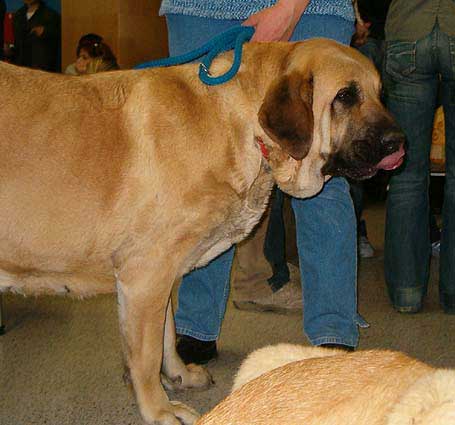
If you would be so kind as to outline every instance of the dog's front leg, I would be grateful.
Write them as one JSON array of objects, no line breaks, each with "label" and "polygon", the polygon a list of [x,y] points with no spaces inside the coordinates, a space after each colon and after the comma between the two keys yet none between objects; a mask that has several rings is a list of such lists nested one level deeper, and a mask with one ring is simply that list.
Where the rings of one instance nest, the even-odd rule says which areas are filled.
[{"label": "dog's front leg", "polygon": [[164,350],[162,372],[162,382],[166,389],[173,390],[178,390],[188,388],[194,388],[205,389],[213,382],[211,377],[207,370],[200,366],[193,364],[186,366],[181,359],[176,350],[175,325],[171,297],[169,299],[166,315],[164,342]]},{"label": "dog's front leg", "polygon": [[127,265],[118,268],[117,277],[117,286],[120,322],[124,345],[124,350],[133,386],[141,413],[145,421],[150,424],[163,425],[189,425],[194,423],[198,416],[197,412],[180,403],[170,403],[160,381],[160,373],[163,350],[163,339],[166,310],[173,280],[173,276],[163,270],[151,269],[151,261],[136,261],[130,260]]}]

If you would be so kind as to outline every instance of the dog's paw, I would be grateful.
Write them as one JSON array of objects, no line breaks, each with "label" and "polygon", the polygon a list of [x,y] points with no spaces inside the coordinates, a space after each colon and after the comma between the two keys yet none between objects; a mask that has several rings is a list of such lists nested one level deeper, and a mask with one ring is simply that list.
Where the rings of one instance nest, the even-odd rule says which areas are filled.
[{"label": "dog's paw", "polygon": [[162,374],[161,379],[163,386],[168,390],[176,391],[191,388],[199,389],[202,390],[207,388],[214,383],[214,382],[209,372],[204,368],[198,365],[192,364],[188,364],[176,377],[169,377]]},{"label": "dog's paw", "polygon": [[200,416],[198,412],[190,407],[180,402],[176,401],[172,401],[170,402],[173,407],[175,416],[185,425],[190,425],[194,424],[199,417]]},{"label": "dog's paw", "polygon": [[197,420],[200,416],[198,412],[186,405],[180,402],[176,401],[170,401],[167,408],[154,413],[152,417],[144,415],[144,419],[147,424],[154,425],[193,425]]}]

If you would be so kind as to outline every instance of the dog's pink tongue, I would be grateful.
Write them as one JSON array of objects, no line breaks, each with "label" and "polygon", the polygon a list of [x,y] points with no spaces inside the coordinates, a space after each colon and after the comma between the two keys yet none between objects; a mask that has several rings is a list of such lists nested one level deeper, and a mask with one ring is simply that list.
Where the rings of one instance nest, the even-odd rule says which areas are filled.
[{"label": "dog's pink tongue", "polygon": [[391,170],[398,168],[402,163],[405,152],[404,151],[403,145],[401,145],[399,150],[387,156],[380,161],[376,166],[378,169]]}]

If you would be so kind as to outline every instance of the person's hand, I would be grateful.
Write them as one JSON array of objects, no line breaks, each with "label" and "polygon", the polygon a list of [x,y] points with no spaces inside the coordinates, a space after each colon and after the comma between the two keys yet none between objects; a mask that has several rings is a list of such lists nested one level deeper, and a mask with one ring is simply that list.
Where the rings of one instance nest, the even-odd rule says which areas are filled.
[{"label": "person's hand", "polygon": [[31,29],[30,33],[34,33],[39,37],[41,37],[43,35],[44,31],[44,26],[36,26]]},{"label": "person's hand", "polygon": [[276,4],[268,8],[262,10],[252,15],[241,24],[244,26],[251,26],[255,27],[255,33],[250,41],[288,41],[292,35],[293,31],[309,2],[309,0],[279,0]]},{"label": "person's hand", "polygon": [[351,44],[356,47],[359,47],[365,44],[367,40],[369,33],[369,29],[372,23],[368,22],[357,22],[356,25],[356,30],[353,36]]}]

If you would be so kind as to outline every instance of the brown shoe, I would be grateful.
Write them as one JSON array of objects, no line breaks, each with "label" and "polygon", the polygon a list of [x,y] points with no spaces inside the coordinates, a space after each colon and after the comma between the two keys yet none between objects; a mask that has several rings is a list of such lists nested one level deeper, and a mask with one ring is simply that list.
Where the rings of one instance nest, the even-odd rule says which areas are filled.
[{"label": "brown shoe", "polygon": [[242,310],[269,312],[274,312],[282,314],[292,314],[301,313],[303,304],[301,288],[291,283],[284,286],[276,292],[272,292],[269,288],[269,292],[267,295],[255,298],[242,300],[234,300],[233,303],[236,308]]}]

